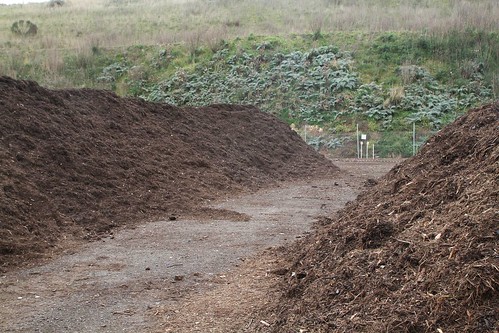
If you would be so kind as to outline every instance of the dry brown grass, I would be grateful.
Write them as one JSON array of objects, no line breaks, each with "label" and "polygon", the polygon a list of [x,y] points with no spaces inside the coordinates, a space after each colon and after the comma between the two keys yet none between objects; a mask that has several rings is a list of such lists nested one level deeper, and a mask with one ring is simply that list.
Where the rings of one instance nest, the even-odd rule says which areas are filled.
[{"label": "dry brown grass", "polygon": [[[498,30],[499,4],[493,0],[470,1],[456,0],[447,5],[439,5],[440,2],[429,2],[423,6],[412,6],[408,4],[396,6],[371,5],[369,1],[355,1],[348,4],[344,1],[304,0],[286,1],[282,0],[264,1],[260,0],[224,1],[187,0],[183,1],[153,1],[149,0],[120,3],[112,0],[94,0],[82,2],[73,0],[61,7],[49,7],[43,4],[4,7],[0,16],[0,40],[5,41],[0,45],[0,49],[24,48],[28,42],[34,49],[75,48],[85,39],[89,45],[97,39],[104,47],[117,47],[140,44],[154,44],[165,41],[180,41],[191,32],[223,28],[228,37],[243,36],[251,34],[284,34],[295,33],[364,30],[372,31],[403,30],[421,30],[441,32],[466,29],[470,27],[487,30]],[[29,19],[39,26],[39,35],[28,41],[22,38],[17,38],[10,33],[10,25],[18,19]]]},{"label": "dry brown grass", "polygon": [[[413,1],[402,0],[400,5],[385,6],[383,0],[372,1],[364,0],[351,1],[331,0],[242,0],[238,1],[230,0],[140,0],[121,1],[113,0],[94,0],[84,1],[68,0],[64,6],[49,7],[45,4],[2,6],[0,13],[0,75],[16,76],[25,61],[18,58],[19,51],[33,66],[57,72],[61,69],[60,62],[67,54],[86,57],[94,48],[125,48],[132,45],[183,44],[193,53],[202,45],[215,50],[222,40],[252,35],[282,35],[312,33],[316,34],[341,31],[425,31],[429,33],[445,34],[450,31],[472,29],[498,32],[499,4],[496,0],[483,0],[421,1],[419,6],[412,5]],[[20,19],[33,21],[39,28],[37,36],[26,38],[15,37],[9,30],[12,23]]]}]

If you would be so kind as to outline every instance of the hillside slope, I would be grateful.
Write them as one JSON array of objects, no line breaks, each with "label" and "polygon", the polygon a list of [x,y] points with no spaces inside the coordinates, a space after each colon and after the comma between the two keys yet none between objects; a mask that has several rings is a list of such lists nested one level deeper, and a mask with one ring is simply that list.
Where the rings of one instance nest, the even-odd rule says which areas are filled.
[{"label": "hillside slope", "polygon": [[70,234],[91,238],[114,227],[156,217],[165,217],[186,212],[195,213],[200,203],[237,191],[252,190],[274,182],[334,173],[337,168],[307,145],[285,124],[251,106],[214,105],[206,108],[177,108],[165,104],[149,103],[136,99],[123,99],[110,92],[86,89],[53,91],[45,89],[33,82],[13,80],[7,77],[0,77],[0,267],[37,255],[58,244]]},{"label": "hillside slope", "polygon": [[282,283],[282,297],[277,307],[266,313],[264,318],[274,318],[273,332],[303,331],[316,332],[496,332],[499,325],[499,206],[499,102],[470,111],[430,139],[419,154],[396,167],[334,217],[324,219],[316,233],[289,250],[287,257],[288,273]]}]

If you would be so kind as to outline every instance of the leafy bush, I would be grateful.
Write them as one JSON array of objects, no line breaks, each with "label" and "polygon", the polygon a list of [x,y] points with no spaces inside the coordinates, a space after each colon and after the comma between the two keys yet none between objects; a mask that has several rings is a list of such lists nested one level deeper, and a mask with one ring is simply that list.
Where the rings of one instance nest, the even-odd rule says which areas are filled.
[{"label": "leafy bush", "polygon": [[116,62],[109,65],[102,70],[102,74],[97,78],[97,80],[110,83],[116,81],[126,73],[129,69],[129,67],[125,64]]},{"label": "leafy bush", "polygon": [[[140,82],[133,91],[136,95],[151,101],[161,101],[176,105],[191,105],[195,106],[218,103],[252,104],[267,112],[277,115],[290,124],[308,124],[331,128],[339,128],[343,125],[362,121],[375,124],[378,130],[403,128],[413,122],[428,129],[438,129],[474,105],[494,99],[494,90],[486,84],[481,62],[471,60],[461,64],[464,72],[460,81],[441,82],[426,67],[409,63],[403,54],[417,48],[430,48],[434,46],[427,37],[419,40],[412,38],[404,39],[395,33],[383,33],[374,42],[372,48],[379,53],[374,59],[389,57],[388,61],[401,64],[392,68],[391,73],[395,77],[383,83],[362,83],[360,71],[355,65],[362,63],[355,58],[363,55],[341,51],[337,46],[329,45],[302,50],[292,49],[286,52],[279,38],[261,38],[253,36],[226,43],[218,50],[210,55],[202,54],[204,60],[193,66],[180,68],[165,80],[151,84]],[[172,51],[169,57],[170,69],[180,63],[181,55]],[[109,67],[103,72],[103,77],[109,77]],[[150,66],[157,66],[157,59]],[[111,77],[121,74],[118,70]],[[441,70],[437,75],[442,76]]]},{"label": "leafy bush", "polygon": [[[233,103],[254,104],[266,111],[278,114],[284,109],[295,122],[322,123],[335,119],[338,114],[336,108],[345,93],[354,89],[359,85],[358,75],[351,70],[352,59],[350,53],[342,52],[332,46],[316,48],[306,52],[297,51],[286,54],[275,52],[271,43],[260,43],[256,48],[259,53],[253,54],[246,51],[230,56],[227,49],[218,51],[205,66],[198,66],[192,73],[178,72],[170,78],[149,89],[142,97],[154,101],[167,101],[176,105],[201,105],[215,103]],[[214,72],[208,68],[217,68]]]},{"label": "leafy bush", "polygon": [[29,20],[25,21],[24,20],[21,20],[14,22],[11,27],[11,32],[16,35],[24,37],[29,36],[33,36],[37,34],[38,30],[37,26]]}]

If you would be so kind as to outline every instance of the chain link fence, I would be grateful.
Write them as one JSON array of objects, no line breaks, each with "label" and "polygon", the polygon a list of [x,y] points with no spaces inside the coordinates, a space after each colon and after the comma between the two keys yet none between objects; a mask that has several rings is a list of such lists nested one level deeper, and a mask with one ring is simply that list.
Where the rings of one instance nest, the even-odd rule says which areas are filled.
[{"label": "chain link fence", "polygon": [[309,145],[333,158],[406,158],[414,155],[419,149],[436,131],[432,131],[414,126],[413,128],[403,131],[378,131],[360,130],[357,132],[349,132],[335,133],[316,126],[306,125],[298,129],[295,129],[298,133]]}]

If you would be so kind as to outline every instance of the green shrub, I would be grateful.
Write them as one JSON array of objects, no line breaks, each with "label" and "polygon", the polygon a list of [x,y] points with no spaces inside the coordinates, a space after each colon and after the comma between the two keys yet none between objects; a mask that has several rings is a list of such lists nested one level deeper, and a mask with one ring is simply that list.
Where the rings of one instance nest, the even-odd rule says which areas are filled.
[{"label": "green shrub", "polygon": [[412,137],[410,132],[385,132],[380,140],[375,145],[377,154],[381,157],[408,157],[412,156],[413,151],[412,142]]},{"label": "green shrub", "polygon": [[16,35],[21,37],[32,36],[36,35],[38,31],[38,29],[36,25],[30,21],[19,20],[19,21],[14,22],[11,27],[11,32]]}]

